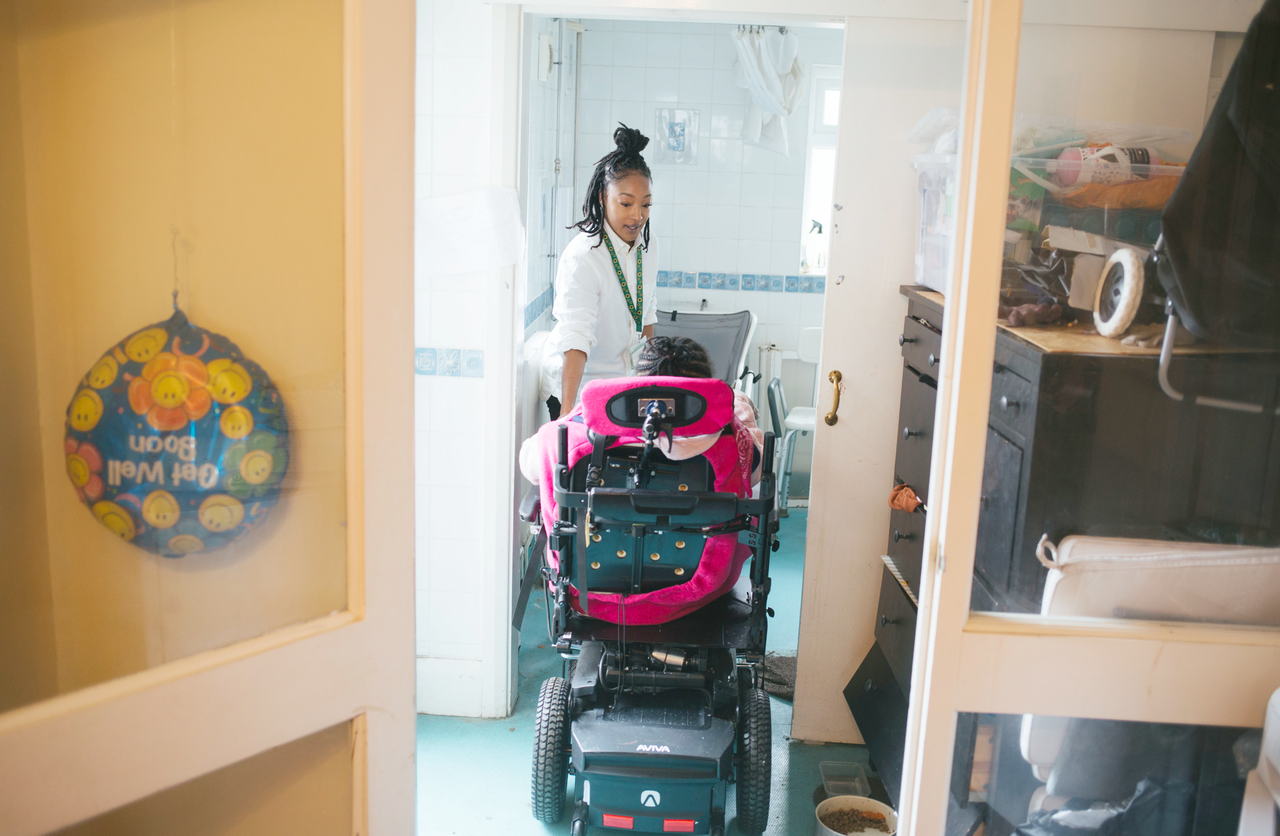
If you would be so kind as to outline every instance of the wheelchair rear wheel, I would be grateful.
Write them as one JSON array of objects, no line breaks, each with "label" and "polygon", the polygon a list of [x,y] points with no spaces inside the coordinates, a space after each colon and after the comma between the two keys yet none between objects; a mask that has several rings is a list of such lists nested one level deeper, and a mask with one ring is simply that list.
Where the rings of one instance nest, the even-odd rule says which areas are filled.
[{"label": "wheelchair rear wheel", "polygon": [[771,782],[771,716],[769,699],[764,690],[746,685],[741,691],[738,725],[738,771],[736,787],[737,817],[738,828],[746,834],[761,834],[768,822]]},{"label": "wheelchair rear wheel", "polygon": [[544,823],[556,823],[563,817],[568,775],[568,760],[570,745],[569,682],[559,676],[545,680],[539,694],[535,722],[535,745],[532,774],[532,804],[535,818]]}]

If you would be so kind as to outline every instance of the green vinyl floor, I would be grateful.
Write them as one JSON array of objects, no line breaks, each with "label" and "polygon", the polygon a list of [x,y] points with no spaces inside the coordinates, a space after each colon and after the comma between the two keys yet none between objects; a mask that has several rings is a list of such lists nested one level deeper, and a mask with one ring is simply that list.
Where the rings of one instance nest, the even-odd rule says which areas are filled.
[{"label": "green vinyl floor", "polygon": [[[418,780],[418,835],[455,834],[462,836],[569,834],[571,804],[559,824],[545,826],[532,818],[529,786],[534,734],[534,713],[539,687],[546,677],[561,675],[561,658],[547,646],[545,611],[541,597],[530,600],[522,631],[519,658],[519,697],[514,714],[501,720],[422,715],[418,718],[417,772]],[[819,763],[823,760],[868,763],[866,747],[836,744],[816,745],[789,740],[792,704],[771,697],[773,737],[773,778],[768,836],[807,836],[813,829],[814,790],[820,785]],[[774,652],[793,655],[797,647],[807,511],[793,508],[780,526],[781,547],[771,560],[772,589],[768,603],[777,614],[770,624],[769,649]],[[727,834],[740,834],[735,825],[734,788],[729,789]],[[593,827],[592,834],[621,832]]]}]

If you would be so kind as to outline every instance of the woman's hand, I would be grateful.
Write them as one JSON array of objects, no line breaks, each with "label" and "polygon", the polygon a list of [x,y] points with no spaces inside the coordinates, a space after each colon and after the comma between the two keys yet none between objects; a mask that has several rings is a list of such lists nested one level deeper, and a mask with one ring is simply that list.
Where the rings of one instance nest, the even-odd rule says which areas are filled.
[{"label": "woman's hand", "polygon": [[587,359],[587,354],[581,350],[571,349],[564,353],[564,361],[561,376],[561,417],[568,415],[575,403]]}]

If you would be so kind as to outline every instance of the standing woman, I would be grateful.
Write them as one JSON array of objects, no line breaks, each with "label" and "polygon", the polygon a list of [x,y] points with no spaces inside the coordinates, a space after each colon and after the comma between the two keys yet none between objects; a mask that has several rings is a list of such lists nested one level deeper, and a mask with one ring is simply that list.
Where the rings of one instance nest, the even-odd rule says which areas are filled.
[{"label": "standing woman", "polygon": [[554,350],[563,354],[560,402],[548,401],[554,418],[560,407],[567,413],[574,404],[582,385],[589,380],[632,375],[643,340],[652,336],[656,315],[656,300],[652,290],[657,261],[655,242],[651,240],[648,222],[652,193],[651,171],[641,155],[649,140],[638,131],[622,125],[614,133],[616,149],[598,162],[587,189],[582,220],[573,226],[581,231],[565,248],[556,276],[553,315],[557,321],[550,338]]}]

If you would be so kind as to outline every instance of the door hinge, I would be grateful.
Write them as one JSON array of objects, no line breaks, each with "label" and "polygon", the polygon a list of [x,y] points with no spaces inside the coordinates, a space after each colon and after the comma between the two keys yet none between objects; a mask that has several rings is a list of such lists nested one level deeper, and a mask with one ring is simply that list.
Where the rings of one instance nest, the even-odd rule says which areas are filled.
[{"label": "door hinge", "polygon": [[557,158],[554,162],[554,173],[557,174],[561,173],[561,160]]}]

